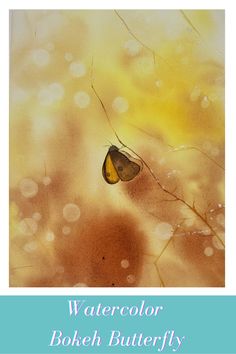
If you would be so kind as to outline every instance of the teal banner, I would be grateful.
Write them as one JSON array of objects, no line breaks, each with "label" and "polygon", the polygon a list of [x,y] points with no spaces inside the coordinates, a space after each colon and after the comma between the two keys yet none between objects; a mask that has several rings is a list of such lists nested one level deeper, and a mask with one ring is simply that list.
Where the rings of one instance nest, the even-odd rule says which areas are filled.
[{"label": "teal banner", "polygon": [[0,301],[0,353],[42,353],[46,354],[51,353],[182,353],[186,354],[221,353],[236,353],[235,325],[236,311],[236,296],[224,296],[1,296]]}]

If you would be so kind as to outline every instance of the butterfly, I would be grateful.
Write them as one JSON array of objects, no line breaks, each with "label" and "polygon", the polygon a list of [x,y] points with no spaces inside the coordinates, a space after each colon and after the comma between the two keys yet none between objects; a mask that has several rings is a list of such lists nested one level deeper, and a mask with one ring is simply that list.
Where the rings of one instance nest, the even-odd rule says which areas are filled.
[{"label": "butterfly", "polygon": [[124,181],[129,181],[136,177],[139,173],[142,168],[142,164],[141,161],[133,158],[127,153],[119,150],[115,145],[111,145],[109,149],[104,161],[102,169],[103,176],[106,182],[110,184],[116,184],[119,180]]}]

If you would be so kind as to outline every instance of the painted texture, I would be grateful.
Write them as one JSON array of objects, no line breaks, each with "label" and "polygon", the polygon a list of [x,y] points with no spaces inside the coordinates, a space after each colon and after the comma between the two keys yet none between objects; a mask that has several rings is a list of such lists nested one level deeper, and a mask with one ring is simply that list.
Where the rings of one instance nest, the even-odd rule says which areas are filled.
[{"label": "painted texture", "polygon": [[[11,11],[10,141],[10,286],[150,286],[224,286],[224,26],[224,11],[219,11],[93,11]],[[122,148],[114,132],[126,147],[124,151],[137,158],[128,148],[138,154],[149,167],[144,164],[142,171],[133,180],[110,185],[103,179],[102,168],[109,146],[113,144]],[[91,87],[92,82],[104,107]],[[175,194],[178,200],[169,194],[165,190]]]}]

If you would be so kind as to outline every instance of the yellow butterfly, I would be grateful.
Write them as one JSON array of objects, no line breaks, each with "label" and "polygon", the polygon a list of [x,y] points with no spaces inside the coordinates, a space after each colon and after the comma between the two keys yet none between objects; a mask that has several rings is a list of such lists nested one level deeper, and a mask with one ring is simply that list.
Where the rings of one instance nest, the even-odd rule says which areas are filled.
[{"label": "yellow butterfly", "polygon": [[116,184],[119,180],[124,181],[129,181],[136,177],[139,173],[142,167],[142,164],[140,160],[135,159],[135,162],[131,160],[134,160],[128,153],[124,152],[120,152],[116,146],[112,145],[109,149],[104,161],[102,169],[103,176],[106,182],[110,184]]}]

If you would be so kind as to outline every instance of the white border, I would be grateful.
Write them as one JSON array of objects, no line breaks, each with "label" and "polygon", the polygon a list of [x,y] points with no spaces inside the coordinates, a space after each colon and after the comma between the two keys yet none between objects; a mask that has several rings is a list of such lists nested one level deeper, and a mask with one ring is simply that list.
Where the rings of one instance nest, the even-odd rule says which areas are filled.
[{"label": "white border", "polygon": [[[236,18],[233,3],[233,1],[228,1],[226,6],[226,1],[216,0],[201,0],[195,1],[185,0],[145,1],[129,1],[125,0],[113,1],[99,1],[99,8],[96,1],[91,1],[81,2],[73,0],[57,0],[57,2],[46,0],[35,1],[25,0],[15,0],[9,1],[5,0],[0,3],[1,48],[0,65],[0,98],[1,102],[0,129],[0,155],[1,159],[0,186],[0,295],[236,295],[236,235],[234,221],[236,217],[236,175],[235,171],[236,159],[234,155],[236,154],[236,105],[234,104],[236,100],[236,62],[234,38]],[[54,8],[67,9],[149,9],[226,9],[226,15],[226,119],[226,168],[227,172],[226,177],[226,226],[227,234],[226,240],[227,244],[226,253],[226,288],[114,288],[8,288],[8,183],[8,119],[9,115],[8,100],[8,86],[9,82],[8,77],[9,67],[8,42],[9,44],[8,30],[9,9],[56,9]]]},{"label": "white border", "polygon": [[122,0],[118,1],[110,0],[112,1],[107,0],[93,1],[89,0],[85,2],[80,1],[68,0],[57,0],[56,7],[54,1],[46,0],[35,1],[33,2],[29,0],[10,0],[9,3],[11,9],[78,9],[143,9],[212,9],[224,9],[226,5],[225,6],[225,1],[221,0],[208,1],[202,0],[195,1],[189,0],[168,0],[164,1],[148,0],[136,0],[135,3],[131,0]]},{"label": "white border", "polygon": [[0,164],[1,168],[0,177],[0,212],[1,216],[0,239],[0,289],[4,289],[4,294],[6,291],[6,285],[8,282],[8,271],[7,267],[8,259],[8,215],[9,217],[8,208],[8,134],[8,125],[9,109],[8,104],[9,100],[8,95],[8,86],[9,82],[8,75],[9,69],[8,54],[9,50],[8,29],[8,10],[6,5],[3,7],[1,3],[0,14],[0,24],[2,33],[2,37],[0,63],[0,104],[1,110],[0,117]]}]

